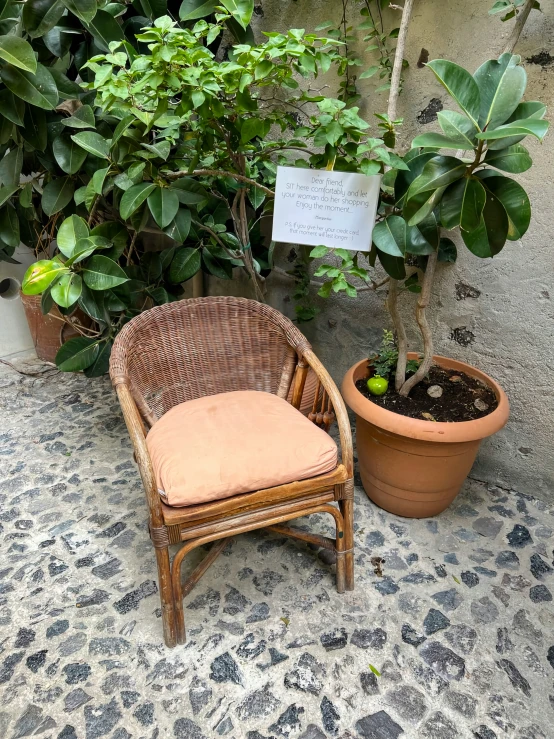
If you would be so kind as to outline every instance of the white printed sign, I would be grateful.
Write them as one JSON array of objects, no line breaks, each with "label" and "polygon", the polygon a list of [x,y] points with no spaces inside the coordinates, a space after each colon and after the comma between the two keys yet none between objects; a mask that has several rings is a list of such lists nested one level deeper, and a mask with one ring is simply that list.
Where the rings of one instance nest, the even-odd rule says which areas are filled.
[{"label": "white printed sign", "polygon": [[273,241],[316,246],[340,247],[357,251],[369,251],[371,243],[379,195],[381,176],[287,167],[278,167],[277,174],[273,223]]}]

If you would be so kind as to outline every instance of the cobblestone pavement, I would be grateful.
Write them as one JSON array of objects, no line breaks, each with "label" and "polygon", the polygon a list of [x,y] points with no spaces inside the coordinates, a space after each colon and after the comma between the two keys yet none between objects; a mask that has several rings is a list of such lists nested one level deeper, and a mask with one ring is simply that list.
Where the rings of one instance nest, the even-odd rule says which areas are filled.
[{"label": "cobblestone pavement", "polygon": [[[302,544],[259,532],[234,540],[186,600],[188,643],[171,651],[163,647],[154,555],[147,535],[143,495],[119,409],[105,377],[96,380],[44,371],[44,365],[25,365],[39,377],[21,376],[5,366],[0,368],[1,443],[0,510],[0,738],[38,736],[42,739],[197,739],[223,736],[235,739],[353,737],[388,739],[409,737],[443,739],[459,737],[537,739],[554,738],[554,615],[552,603],[554,509],[529,497],[470,481],[451,509],[435,519],[410,521],[387,514],[370,503],[360,487],[356,493],[356,590],[341,596],[335,592],[332,563]],[[324,533],[328,521],[315,516],[309,524]],[[376,575],[371,557],[383,557],[383,576]]]}]

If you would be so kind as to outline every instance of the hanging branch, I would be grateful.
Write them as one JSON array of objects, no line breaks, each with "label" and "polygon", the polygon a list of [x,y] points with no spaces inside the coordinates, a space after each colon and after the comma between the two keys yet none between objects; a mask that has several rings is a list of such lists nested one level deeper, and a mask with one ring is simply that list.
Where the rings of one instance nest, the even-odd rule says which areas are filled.
[{"label": "hanging branch", "polygon": [[[396,369],[395,386],[399,392],[405,383],[405,379],[407,360],[407,340],[405,327],[398,306],[399,282],[391,277],[389,285],[389,291],[387,301],[387,307],[391,317],[397,338],[398,350],[398,360]],[[405,0],[398,37],[394,60],[388,106],[388,118],[395,121],[397,113],[397,106],[400,89],[402,67],[409,23],[413,7],[414,0]]]}]

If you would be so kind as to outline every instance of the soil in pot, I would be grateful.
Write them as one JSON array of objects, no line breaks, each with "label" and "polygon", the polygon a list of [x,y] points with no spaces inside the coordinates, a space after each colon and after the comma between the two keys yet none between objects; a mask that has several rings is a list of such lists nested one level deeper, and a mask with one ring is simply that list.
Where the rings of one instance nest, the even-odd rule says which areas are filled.
[{"label": "soil in pot", "polygon": [[[381,396],[371,396],[367,387],[367,378],[356,381],[355,385],[362,395],[384,409],[412,418],[440,422],[459,422],[475,420],[486,416],[497,408],[498,402],[494,391],[475,378],[458,371],[447,369],[435,365],[430,368],[428,376],[411,390],[409,397],[400,396],[395,389],[392,379],[387,392]],[[442,390],[440,397],[433,397],[427,392],[431,386],[439,386]],[[368,367],[368,378],[372,369]]]}]

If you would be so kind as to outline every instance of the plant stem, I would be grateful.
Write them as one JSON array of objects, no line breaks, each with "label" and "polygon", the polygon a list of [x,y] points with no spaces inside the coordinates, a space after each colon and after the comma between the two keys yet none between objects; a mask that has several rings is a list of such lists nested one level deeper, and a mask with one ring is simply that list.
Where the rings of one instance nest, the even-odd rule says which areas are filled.
[{"label": "plant stem", "polygon": [[503,50],[503,53],[513,53],[515,47],[517,43],[530,13],[533,8],[534,0],[527,0],[522,10],[518,14],[510,35]]},{"label": "plant stem", "polygon": [[429,255],[422,286],[422,290],[417,302],[416,313],[416,318],[423,340],[423,359],[417,371],[413,376],[406,380],[398,392],[402,396],[407,397],[411,389],[427,375],[433,362],[433,340],[431,331],[427,320],[426,309],[429,304],[430,300],[436,267],[438,259],[438,250]]},{"label": "plant stem", "polygon": [[[406,330],[398,306],[399,282],[391,277],[389,285],[389,291],[386,305],[392,320],[396,335],[398,350],[398,359],[395,378],[395,386],[398,393],[405,384],[405,380],[407,361],[407,343]],[[414,0],[405,0],[400,26],[393,67],[388,107],[388,115],[390,120],[395,120],[397,115],[397,106],[400,89],[401,74],[408,27],[413,7]]]}]

